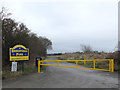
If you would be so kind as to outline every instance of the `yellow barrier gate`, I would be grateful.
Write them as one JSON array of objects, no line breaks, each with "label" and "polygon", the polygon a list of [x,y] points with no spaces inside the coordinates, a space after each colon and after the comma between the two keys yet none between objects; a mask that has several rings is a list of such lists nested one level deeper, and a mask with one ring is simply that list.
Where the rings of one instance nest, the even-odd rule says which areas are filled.
[{"label": "yellow barrier gate", "polygon": [[[51,66],[63,67],[74,68],[87,69],[96,70],[107,71],[114,72],[114,60],[112,59],[94,59],[96,60],[50,60],[38,61],[38,73],[40,73],[40,65]],[[96,61],[109,61],[109,69],[100,69],[96,68],[95,64],[96,66]],[[92,61],[93,63],[93,68],[79,67],[78,66],[78,62],[80,62],[80,61],[84,62],[85,65],[87,61]],[[67,66],[59,65],[60,62],[73,62],[74,61],[76,63],[76,67],[74,66]],[[55,62],[58,64],[56,65],[48,64],[44,64],[44,62]]]}]

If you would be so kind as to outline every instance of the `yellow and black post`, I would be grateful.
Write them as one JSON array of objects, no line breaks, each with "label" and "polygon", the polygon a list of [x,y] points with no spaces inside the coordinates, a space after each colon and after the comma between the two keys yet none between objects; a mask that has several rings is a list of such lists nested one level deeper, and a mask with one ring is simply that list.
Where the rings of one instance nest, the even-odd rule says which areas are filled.
[{"label": "yellow and black post", "polygon": [[42,64],[41,60],[43,59],[40,57],[36,57],[36,64],[38,73],[40,73],[42,67],[41,63]]}]

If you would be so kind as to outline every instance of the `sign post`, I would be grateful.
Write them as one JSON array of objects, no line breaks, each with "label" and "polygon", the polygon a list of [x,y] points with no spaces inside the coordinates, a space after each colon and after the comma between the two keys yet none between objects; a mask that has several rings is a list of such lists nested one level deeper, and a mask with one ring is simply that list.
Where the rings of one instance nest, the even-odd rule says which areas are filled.
[{"label": "sign post", "polygon": [[22,61],[22,70],[24,73],[24,61]]},{"label": "sign post", "polygon": [[[23,45],[16,45],[16,46],[14,46],[13,48],[10,48],[10,51],[9,54],[10,54],[10,61],[14,61],[15,64],[15,61],[22,61],[22,71],[24,71],[24,60],[29,60],[29,49],[23,46]],[[13,63],[13,62],[12,63]]]}]

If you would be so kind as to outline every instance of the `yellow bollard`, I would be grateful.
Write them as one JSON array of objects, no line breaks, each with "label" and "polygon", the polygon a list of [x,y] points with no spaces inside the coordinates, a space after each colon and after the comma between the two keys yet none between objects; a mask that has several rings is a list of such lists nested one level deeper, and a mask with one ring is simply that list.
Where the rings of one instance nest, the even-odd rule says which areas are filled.
[{"label": "yellow bollard", "polygon": [[57,61],[57,66],[59,66],[59,61]]},{"label": "yellow bollard", "polygon": [[38,61],[38,73],[40,73],[40,61]]},{"label": "yellow bollard", "polygon": [[94,71],[95,69],[95,60],[93,61],[94,65]]},{"label": "yellow bollard", "polygon": [[76,62],[76,69],[78,65],[78,61],[74,61]]},{"label": "yellow bollard", "polygon": [[111,71],[111,60],[109,60],[109,71]]},{"label": "yellow bollard", "polygon": [[[86,64],[86,61],[84,61],[84,65]],[[84,60],[86,59],[84,56]]]},{"label": "yellow bollard", "polygon": [[111,72],[114,72],[114,61],[115,60],[111,59],[112,64],[111,67],[112,65]]}]

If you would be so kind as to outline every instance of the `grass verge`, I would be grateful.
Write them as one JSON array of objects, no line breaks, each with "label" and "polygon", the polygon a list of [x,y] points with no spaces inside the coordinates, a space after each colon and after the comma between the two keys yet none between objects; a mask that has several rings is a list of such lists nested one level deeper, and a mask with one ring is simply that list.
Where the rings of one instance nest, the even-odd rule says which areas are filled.
[{"label": "grass verge", "polygon": [[[11,72],[10,70],[6,70],[2,71],[2,78],[3,80],[8,79],[6,80],[11,80],[24,75],[28,75],[33,73],[37,73],[37,68],[35,67],[24,67],[24,72],[22,72],[22,65],[19,65],[18,67],[18,71],[16,72]],[[46,70],[46,67],[44,66],[43,65],[41,69],[42,71]]]}]

